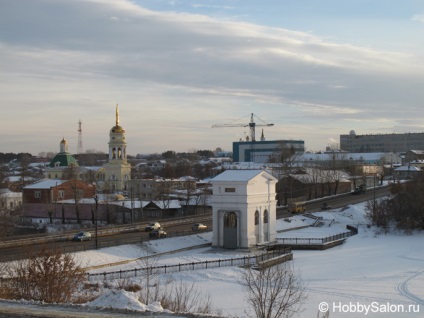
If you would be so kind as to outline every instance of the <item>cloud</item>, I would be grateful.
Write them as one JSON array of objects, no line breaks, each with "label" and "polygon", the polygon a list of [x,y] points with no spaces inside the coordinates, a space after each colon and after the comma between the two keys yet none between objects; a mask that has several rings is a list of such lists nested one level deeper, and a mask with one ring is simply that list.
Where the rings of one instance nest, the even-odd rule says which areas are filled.
[{"label": "cloud", "polygon": [[[75,134],[77,120],[83,116],[85,140],[89,148],[106,148],[109,127],[113,122],[113,108],[117,101],[122,105],[122,121],[127,131],[137,141],[133,148],[157,150],[200,148],[231,147],[234,132],[242,136],[243,130],[221,131],[210,132],[211,124],[227,122],[253,112],[277,122],[266,138],[279,138],[310,139],[312,144],[325,145],[329,135],[333,136],[354,128],[345,126],[369,119],[371,128],[375,118],[385,118],[395,127],[400,117],[418,117],[421,109],[424,67],[417,56],[400,52],[390,52],[326,41],[316,36],[296,31],[232,21],[224,21],[200,15],[149,11],[128,1],[73,0],[57,2],[52,0],[36,1],[3,2],[0,12],[0,30],[4,30],[0,39],[1,94],[5,103],[14,105],[16,113],[11,109],[9,118],[19,118],[18,123],[11,121],[8,127],[19,128],[20,140],[31,126],[35,129],[39,121],[49,119],[49,132],[59,136],[45,136],[37,145],[54,144],[62,137],[64,126],[69,126],[64,133]],[[40,116],[26,114],[26,110],[33,107],[45,110]],[[305,127],[313,122],[315,133],[310,128],[298,130],[299,125]],[[296,124],[290,125],[285,118],[296,118]],[[2,148],[15,146],[12,135],[9,143]],[[335,129],[326,132],[328,120]]]},{"label": "cloud", "polygon": [[417,14],[412,17],[412,21],[416,21],[419,22],[424,23],[424,14]]}]

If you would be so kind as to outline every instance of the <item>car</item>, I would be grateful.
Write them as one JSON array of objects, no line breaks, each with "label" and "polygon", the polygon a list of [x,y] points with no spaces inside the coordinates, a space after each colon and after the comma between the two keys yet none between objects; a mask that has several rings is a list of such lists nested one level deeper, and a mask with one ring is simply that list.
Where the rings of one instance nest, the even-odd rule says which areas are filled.
[{"label": "car", "polygon": [[147,232],[152,232],[150,231],[156,230],[161,228],[160,224],[157,222],[153,222],[149,223],[145,228],[146,233]]},{"label": "car", "polygon": [[149,237],[154,238],[163,238],[167,237],[167,232],[163,230],[159,229],[154,229],[156,230],[152,230],[149,234]]},{"label": "car", "polygon": [[91,233],[89,232],[80,232],[76,234],[75,234],[72,240],[75,241],[84,241],[89,240],[87,241],[91,240]]},{"label": "car", "polygon": [[363,185],[356,186],[353,192],[351,193],[355,195],[365,193],[366,191],[366,186],[365,184],[361,184]]},{"label": "car", "polygon": [[321,207],[321,210],[328,210],[332,209],[331,205],[327,204],[328,203],[323,203]]},{"label": "car", "polygon": [[194,231],[207,230],[207,226],[201,223],[196,223],[192,225],[192,230]]}]

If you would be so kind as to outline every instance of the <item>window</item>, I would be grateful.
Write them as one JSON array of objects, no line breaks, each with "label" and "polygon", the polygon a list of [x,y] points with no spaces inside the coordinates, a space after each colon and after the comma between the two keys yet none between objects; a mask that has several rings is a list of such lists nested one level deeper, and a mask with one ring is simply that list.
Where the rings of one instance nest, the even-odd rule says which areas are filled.
[{"label": "window", "polygon": [[265,209],[263,219],[263,223],[268,223],[268,211],[266,210]]},{"label": "window", "polygon": [[258,225],[259,223],[259,213],[257,209],[255,212],[255,225]]},{"label": "window", "polygon": [[34,197],[37,198],[41,198],[41,191],[35,191],[34,193]]},{"label": "window", "polygon": [[225,188],[225,192],[229,193],[234,192],[235,192],[235,188]]},{"label": "window", "polygon": [[65,191],[63,190],[59,190],[58,193],[58,197],[60,198],[64,198],[65,196]]}]

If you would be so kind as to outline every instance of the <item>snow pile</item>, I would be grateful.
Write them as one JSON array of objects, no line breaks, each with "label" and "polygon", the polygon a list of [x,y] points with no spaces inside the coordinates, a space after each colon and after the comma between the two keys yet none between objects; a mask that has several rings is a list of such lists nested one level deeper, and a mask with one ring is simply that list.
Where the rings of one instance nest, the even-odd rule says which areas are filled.
[{"label": "snow pile", "polygon": [[164,309],[159,302],[153,302],[152,304],[146,305],[139,301],[137,293],[129,292],[122,290],[115,291],[111,290],[103,294],[93,301],[87,304],[87,306],[99,308],[106,308],[125,309],[139,311],[164,312],[170,312]]}]

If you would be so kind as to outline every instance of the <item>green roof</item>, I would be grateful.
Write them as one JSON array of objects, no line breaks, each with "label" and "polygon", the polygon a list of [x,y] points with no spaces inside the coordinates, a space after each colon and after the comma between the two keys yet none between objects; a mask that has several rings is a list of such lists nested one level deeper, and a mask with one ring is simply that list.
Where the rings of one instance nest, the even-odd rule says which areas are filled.
[{"label": "green roof", "polygon": [[[73,165],[78,166],[77,160],[69,153],[65,153],[58,153],[51,161],[49,165],[49,167],[56,167],[58,166],[63,167],[67,167]],[[56,164],[59,163],[59,165]]]}]

